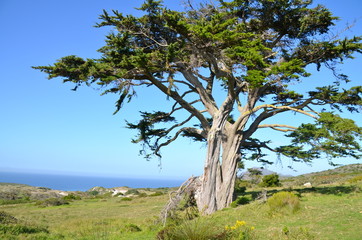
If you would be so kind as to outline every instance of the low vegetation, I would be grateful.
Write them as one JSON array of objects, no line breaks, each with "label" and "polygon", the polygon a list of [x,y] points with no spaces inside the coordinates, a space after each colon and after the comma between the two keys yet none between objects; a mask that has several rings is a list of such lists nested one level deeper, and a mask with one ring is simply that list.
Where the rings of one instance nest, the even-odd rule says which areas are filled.
[{"label": "low vegetation", "polygon": [[[231,207],[217,212],[209,216],[201,216],[187,202],[182,202],[181,211],[174,215],[164,223],[160,221],[160,213],[168,200],[171,189],[128,189],[130,195],[125,194],[113,195],[104,189],[96,194],[92,191],[85,193],[72,193],[57,198],[37,199],[30,199],[25,202],[7,199],[7,204],[0,204],[0,239],[103,239],[153,239],[166,240],[189,239],[258,239],[262,240],[281,239],[361,239],[360,222],[362,215],[362,172],[359,167],[344,173],[343,177],[338,177],[327,184],[320,184],[313,181],[331,176],[340,176],[343,169],[313,174],[311,179],[303,176],[297,177],[311,182],[312,187],[303,187],[304,181],[294,185],[290,184],[296,182],[295,178],[279,181],[284,185],[277,187],[262,187],[258,184],[243,181],[239,182],[236,199]],[[10,190],[9,185],[2,184],[0,188],[0,193],[3,189]],[[68,204],[54,204],[64,201]]]}]

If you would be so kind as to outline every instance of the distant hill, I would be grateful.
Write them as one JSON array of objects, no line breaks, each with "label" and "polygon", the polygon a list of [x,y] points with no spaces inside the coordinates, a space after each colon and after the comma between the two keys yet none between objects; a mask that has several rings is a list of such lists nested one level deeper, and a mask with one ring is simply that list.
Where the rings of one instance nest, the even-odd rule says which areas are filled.
[{"label": "distant hill", "polygon": [[[261,172],[261,176],[269,175],[274,174],[278,174],[281,180],[287,178],[292,177],[291,175],[287,175],[279,174],[276,172],[269,170],[265,168],[252,167],[254,168],[250,168],[254,170],[259,170]],[[240,176],[242,180],[251,180],[251,173],[247,170],[243,172],[242,172]]]},{"label": "distant hill", "polygon": [[303,185],[304,183],[309,182],[313,185],[329,184],[336,183],[342,183],[347,181],[357,176],[362,175],[362,164],[350,164],[332,169],[319,172],[315,172],[287,178],[283,180],[283,185],[288,186]]}]

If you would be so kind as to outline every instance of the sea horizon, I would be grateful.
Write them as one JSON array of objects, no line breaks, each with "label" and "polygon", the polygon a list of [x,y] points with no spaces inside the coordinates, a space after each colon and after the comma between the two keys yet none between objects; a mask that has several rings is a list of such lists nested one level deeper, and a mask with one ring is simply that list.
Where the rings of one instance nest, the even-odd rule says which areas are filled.
[{"label": "sea horizon", "polygon": [[10,183],[23,184],[38,187],[46,187],[54,190],[71,191],[86,191],[94,187],[99,187],[112,188],[117,187],[144,188],[178,187],[187,179],[169,179],[159,178],[161,179],[153,178],[131,177],[97,176],[81,175],[54,173],[42,173],[22,172],[0,171],[0,183]]}]

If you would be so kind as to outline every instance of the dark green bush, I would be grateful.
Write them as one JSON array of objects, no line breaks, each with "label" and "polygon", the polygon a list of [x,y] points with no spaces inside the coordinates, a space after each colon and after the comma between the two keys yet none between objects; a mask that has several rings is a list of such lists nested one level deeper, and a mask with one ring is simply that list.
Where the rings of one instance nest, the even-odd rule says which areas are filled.
[{"label": "dark green bush", "polygon": [[81,200],[81,197],[77,195],[71,193],[71,194],[68,195],[63,197],[64,200],[70,200],[68,201],[75,200]]},{"label": "dark green bush", "polygon": [[276,187],[281,186],[279,179],[279,176],[276,174],[273,174],[269,175],[265,175],[262,179],[262,183],[261,181],[260,186],[265,187]]},{"label": "dark green bush", "polygon": [[130,224],[125,225],[125,230],[128,232],[139,232],[143,230],[138,226],[134,224],[130,223]]},{"label": "dark green bush", "polygon": [[96,190],[88,192],[88,194],[92,196],[96,196],[99,195],[99,191],[94,191]]},{"label": "dark green bush", "polygon": [[239,196],[237,199],[230,204],[230,207],[234,208],[240,205],[244,205],[247,204],[252,200],[248,197],[246,196]]}]

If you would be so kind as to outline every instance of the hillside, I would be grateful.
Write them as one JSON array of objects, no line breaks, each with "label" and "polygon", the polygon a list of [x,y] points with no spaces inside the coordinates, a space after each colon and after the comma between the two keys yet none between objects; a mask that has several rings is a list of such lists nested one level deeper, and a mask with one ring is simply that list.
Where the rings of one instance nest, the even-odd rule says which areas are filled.
[{"label": "hillside", "polygon": [[299,186],[309,182],[314,186],[318,185],[329,184],[339,184],[345,182],[347,182],[352,179],[358,176],[362,175],[362,164],[350,164],[332,169],[323,171],[300,175],[295,177],[290,177],[282,180],[283,186]]}]

